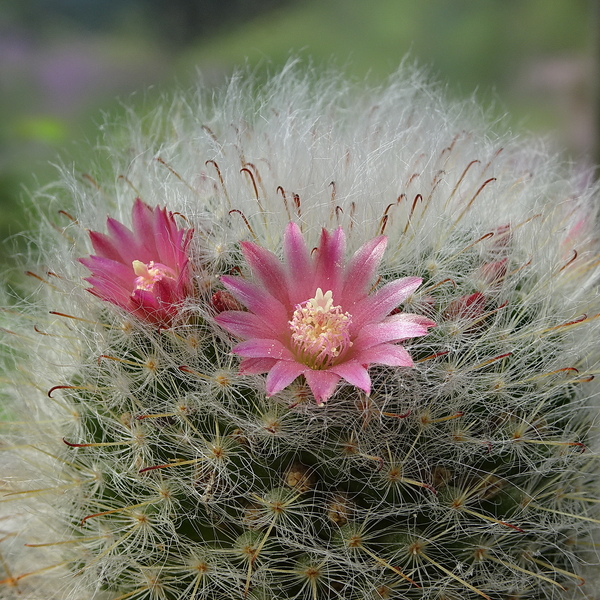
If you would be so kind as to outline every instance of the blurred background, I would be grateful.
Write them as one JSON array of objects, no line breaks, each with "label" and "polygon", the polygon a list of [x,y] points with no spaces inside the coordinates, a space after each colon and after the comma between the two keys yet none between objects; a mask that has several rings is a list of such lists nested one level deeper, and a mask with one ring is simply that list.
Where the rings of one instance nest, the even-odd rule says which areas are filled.
[{"label": "blurred background", "polygon": [[475,94],[498,117],[508,114],[510,128],[542,134],[567,152],[568,158],[584,166],[598,163],[598,93],[600,49],[600,0],[0,0],[0,241],[0,267],[5,264],[21,230],[28,227],[23,207],[28,201],[28,192],[55,179],[54,161],[76,159],[81,146],[95,140],[106,114],[118,116],[124,105],[149,104],[172,87],[191,88],[200,70],[206,86],[220,85],[236,66],[247,63],[260,73],[284,63],[292,55],[311,57],[316,65],[329,63],[332,57],[352,75],[378,82],[394,71],[407,51],[456,97]]}]

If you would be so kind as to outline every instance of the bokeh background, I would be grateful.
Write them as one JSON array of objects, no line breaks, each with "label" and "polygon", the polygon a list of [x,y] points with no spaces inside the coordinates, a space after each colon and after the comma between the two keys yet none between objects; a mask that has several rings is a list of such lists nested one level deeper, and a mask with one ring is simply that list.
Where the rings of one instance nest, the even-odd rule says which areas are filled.
[{"label": "bokeh background", "polygon": [[582,168],[598,162],[598,92],[600,48],[600,0],[0,0],[0,241],[0,268],[21,241],[18,232],[30,226],[24,212],[32,191],[56,178],[56,161],[76,162],[82,147],[94,142],[107,115],[117,116],[128,106],[148,107],[171,88],[193,87],[201,71],[205,87],[221,85],[235,67],[248,63],[259,75],[286,62],[290,56],[310,57],[316,66],[334,61],[354,77],[368,78],[375,84],[393,72],[407,53],[446,86],[454,98],[475,94],[496,118],[504,117],[513,130],[540,133]]}]

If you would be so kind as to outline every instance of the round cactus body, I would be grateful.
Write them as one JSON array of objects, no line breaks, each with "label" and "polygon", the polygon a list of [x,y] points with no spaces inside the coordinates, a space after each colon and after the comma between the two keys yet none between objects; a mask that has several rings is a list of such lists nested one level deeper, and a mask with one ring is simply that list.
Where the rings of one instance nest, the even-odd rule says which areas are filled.
[{"label": "round cactus body", "polygon": [[600,521],[597,377],[600,367],[599,248],[595,229],[598,188],[580,173],[570,172],[535,143],[491,132],[474,105],[447,102],[415,72],[403,69],[381,89],[360,90],[332,76],[318,78],[290,67],[261,87],[250,79],[234,78],[222,95],[179,98],[153,116],[118,124],[105,144],[112,166],[78,177],[65,172],[57,188],[39,197],[53,206],[52,222],[41,222],[40,258],[28,271],[37,288],[3,313],[5,377],[0,528],[0,599],[212,600],[547,599],[593,597],[598,561],[593,533]]}]

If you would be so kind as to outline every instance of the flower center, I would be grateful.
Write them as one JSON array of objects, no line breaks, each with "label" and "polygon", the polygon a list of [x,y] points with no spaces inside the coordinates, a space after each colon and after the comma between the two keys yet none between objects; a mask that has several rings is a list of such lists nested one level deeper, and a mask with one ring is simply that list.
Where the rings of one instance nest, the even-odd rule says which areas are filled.
[{"label": "flower center", "polygon": [[134,290],[138,290],[153,291],[154,285],[165,277],[171,279],[176,279],[176,274],[174,270],[160,263],[156,263],[153,261],[147,264],[135,259],[132,264],[134,272],[137,276],[134,282]]},{"label": "flower center", "polygon": [[297,305],[291,321],[289,321],[293,345],[299,361],[314,369],[324,369],[333,365],[336,358],[345,352],[352,344],[349,333],[351,318],[349,313],[342,313],[342,307],[333,305],[332,291],[327,291],[324,295],[321,288],[317,288],[314,298]]}]

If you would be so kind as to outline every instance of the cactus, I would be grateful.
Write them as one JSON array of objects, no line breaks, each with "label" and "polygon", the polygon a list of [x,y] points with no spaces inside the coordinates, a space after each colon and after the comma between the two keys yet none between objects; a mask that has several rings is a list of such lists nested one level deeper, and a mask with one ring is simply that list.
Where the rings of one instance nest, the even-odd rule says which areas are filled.
[{"label": "cactus", "polygon": [[593,535],[600,521],[596,376],[600,366],[599,258],[595,224],[599,188],[534,142],[494,132],[473,102],[452,103],[414,69],[403,68],[381,89],[361,89],[330,73],[320,78],[291,65],[260,87],[249,77],[234,77],[222,94],[179,97],[150,116],[115,124],[103,146],[113,166],[79,177],[64,170],[59,183],[37,197],[54,210],[50,220],[40,219],[39,257],[28,272],[35,289],[6,308],[2,316],[5,369],[0,528],[0,599],[221,600],[537,599],[591,597],[599,566]]}]

